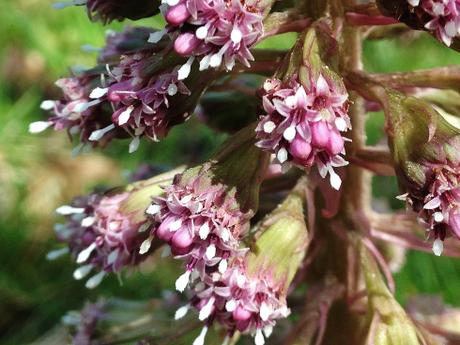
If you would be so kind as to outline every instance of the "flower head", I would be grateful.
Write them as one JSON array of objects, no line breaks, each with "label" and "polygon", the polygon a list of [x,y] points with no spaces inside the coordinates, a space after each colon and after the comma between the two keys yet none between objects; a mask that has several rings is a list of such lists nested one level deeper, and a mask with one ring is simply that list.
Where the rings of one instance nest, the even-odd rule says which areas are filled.
[{"label": "flower head", "polygon": [[[219,0],[215,1],[205,0],[167,0],[168,7],[165,12],[165,17],[169,25],[169,30],[174,38],[174,47],[177,53],[184,56],[195,56],[200,58],[200,71],[211,67],[216,68],[224,65],[227,70],[231,70],[237,61],[249,67],[249,61],[254,59],[249,49],[259,41],[263,34],[263,14],[264,8],[259,8],[258,3],[251,0]],[[181,27],[180,33],[175,29]]]},{"label": "flower head", "polygon": [[452,40],[460,36],[460,2],[457,0],[407,0],[410,5],[414,7],[414,10],[423,11],[423,16],[430,18],[424,25],[427,30],[434,33],[435,36],[441,41],[448,46],[452,45]]},{"label": "flower head", "polygon": [[256,345],[264,345],[265,337],[269,337],[277,320],[287,317],[290,313],[286,301],[287,290],[303,258],[308,241],[308,236],[304,220],[302,201],[300,196],[292,193],[268,218],[266,222],[268,226],[262,226],[257,231],[259,238],[255,241],[252,250],[247,249],[245,254],[231,257],[223,270],[220,266],[218,271],[212,278],[192,282],[192,289],[193,296],[189,304],[199,310],[199,319],[208,323],[217,322],[226,329],[230,338],[236,331],[254,335]]},{"label": "flower head", "polygon": [[[159,195],[162,191],[158,184],[170,182],[168,174],[137,182],[122,189],[116,189],[104,194],[93,193],[88,196],[76,198],[71,204],[59,207],[56,212],[66,217],[66,223],[56,225],[56,232],[58,240],[66,244],[70,253],[81,266],[74,272],[74,278],[83,280],[93,269],[99,272],[89,279],[85,285],[89,288],[95,288],[107,273],[119,273],[124,267],[134,267],[147,257],[154,247],[140,247],[148,236],[151,223],[144,214],[144,210],[148,205],[152,196]],[[50,257],[55,256],[52,252]]]},{"label": "flower head", "polygon": [[419,219],[427,228],[429,238],[433,240],[433,252],[437,255],[441,255],[443,248],[443,242],[446,237],[453,235],[460,238],[460,178],[459,174],[460,164],[460,131],[451,125],[426,102],[410,97],[406,97],[398,93],[387,91],[387,98],[384,103],[388,121],[387,130],[396,170],[400,185],[405,193],[402,197],[414,211],[418,213]]},{"label": "flower head", "polygon": [[192,113],[202,92],[215,77],[214,73],[202,75],[195,70],[186,72],[191,75],[189,82],[191,86],[192,93],[181,80],[183,71],[178,63],[184,59],[168,54],[162,43],[154,44],[145,43],[143,46],[121,56],[119,63],[106,68],[102,66],[84,73],[82,77],[59,80],[65,94],[63,101],[44,101],[41,107],[54,113],[48,121],[33,123],[30,128],[30,132],[39,132],[53,125],[56,130],[68,129],[72,134],[81,132],[81,141],[85,143],[90,142],[94,145],[102,146],[113,138],[132,138],[129,148],[130,153],[136,151],[143,136],[155,141],[165,137],[172,127],[185,121]]},{"label": "flower head", "polygon": [[258,146],[276,154],[277,160],[281,163],[291,162],[302,167],[310,167],[316,164],[322,176],[330,173],[331,183],[337,190],[340,186],[340,179],[333,169],[348,164],[341,155],[344,154],[344,139],[340,133],[350,128],[349,118],[347,114],[348,102],[347,104],[348,95],[335,88],[333,81],[320,75],[318,79],[311,81],[310,88],[306,88],[295,79],[284,82],[278,79],[270,79],[265,82],[263,90],[263,107],[266,113],[261,117],[257,130]]},{"label": "flower head", "polygon": [[348,95],[342,79],[329,65],[330,55],[335,48],[336,44],[327,25],[320,21],[314,26],[310,28],[301,36],[276,73],[274,78],[266,80],[262,90],[262,103],[265,114],[261,116],[257,129],[258,146],[275,154],[278,161],[282,164],[292,163],[304,168],[309,168],[316,165],[322,178],[329,174],[332,187],[336,189],[340,189],[341,181],[339,175],[335,173],[334,168],[343,166],[348,163],[342,156],[345,152],[345,140],[341,133],[351,128],[348,112]]},{"label": "flower head", "polygon": [[[59,101],[47,100],[42,102],[41,107],[44,110],[50,111],[52,115],[46,121],[42,121],[31,123],[28,130],[33,133],[41,132],[49,127],[53,127],[56,131],[67,130],[71,136],[78,134],[82,143],[88,143],[93,132],[109,126],[113,129],[111,125],[111,110],[108,104],[101,99],[95,98],[96,94],[105,93],[103,83],[108,81],[100,69],[96,69],[84,71],[72,77],[59,79],[55,84],[62,90],[63,96]],[[100,142],[101,145],[121,133],[114,131]]]},{"label": "flower head", "polygon": [[451,46],[457,49],[455,42],[460,37],[460,2],[457,0],[377,0],[377,4],[385,15],[391,16],[399,21],[404,23],[414,29],[428,31],[440,41],[446,45]]}]

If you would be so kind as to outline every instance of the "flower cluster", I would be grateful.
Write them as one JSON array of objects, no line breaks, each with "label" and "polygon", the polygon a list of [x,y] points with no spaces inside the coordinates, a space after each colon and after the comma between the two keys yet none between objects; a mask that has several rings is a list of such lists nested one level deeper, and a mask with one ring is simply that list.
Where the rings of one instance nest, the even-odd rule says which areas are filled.
[{"label": "flower cluster", "polygon": [[[58,85],[63,89],[64,97],[61,101],[44,101],[41,108],[52,111],[52,115],[48,121],[42,121],[31,124],[30,131],[36,133],[52,126],[57,130],[67,129],[72,134],[81,133],[80,139],[83,144],[89,142],[102,145],[115,137],[132,137],[130,153],[138,149],[140,136],[144,136],[156,141],[165,136],[173,125],[183,122],[193,112],[194,104],[192,98],[190,104],[185,101],[183,107],[170,108],[170,98],[179,94],[186,96],[191,94],[183,82],[179,80],[179,64],[162,71],[163,54],[158,53],[158,46],[148,45],[142,49],[121,56],[120,62],[108,71],[103,68],[84,72],[81,76],[59,80]],[[199,95],[206,85],[204,83],[195,90]],[[103,53],[110,55],[106,48]]]},{"label": "flower cluster", "polygon": [[[101,90],[101,82],[105,81],[103,75],[99,74],[99,70],[88,70],[79,75],[67,78],[60,79],[55,83],[63,91],[63,98],[57,101],[49,100],[43,101],[40,108],[50,111],[52,114],[47,121],[39,121],[30,124],[29,129],[30,133],[38,133],[50,127],[59,131],[66,130],[72,135],[79,134],[81,143],[88,142],[93,132],[106,127],[111,123],[111,114],[103,100],[94,98],[94,94]],[[106,141],[111,140],[107,136]]]},{"label": "flower cluster", "polygon": [[200,70],[204,70],[210,67],[217,68],[223,64],[227,70],[231,70],[237,60],[249,67],[249,61],[254,59],[249,49],[259,41],[263,34],[263,9],[259,8],[257,1],[247,0],[166,0],[168,6],[165,12],[165,18],[169,25],[166,29],[174,38],[174,48],[177,53],[184,56],[200,57]]},{"label": "flower cluster", "polygon": [[457,172],[458,167],[446,165],[442,166],[437,165],[432,167],[427,189],[422,198],[418,198],[415,194],[411,193],[403,196],[407,202],[418,214],[420,221],[425,224],[429,233],[429,237],[434,240],[433,245],[433,252],[438,256],[442,254],[443,248],[443,242],[445,238],[453,235],[460,239],[460,177]]},{"label": "flower cluster", "polygon": [[407,0],[412,7],[423,10],[425,16],[430,17],[429,21],[425,24],[425,28],[435,34],[438,39],[448,46],[452,44],[453,39],[460,36],[460,1],[456,0]]},{"label": "flower cluster", "polygon": [[269,337],[277,320],[288,316],[290,312],[287,307],[285,298],[280,296],[279,288],[268,272],[257,272],[256,276],[248,273],[245,258],[234,258],[229,267],[218,277],[213,279],[194,282],[191,290],[193,294],[190,304],[179,309],[176,313],[176,319],[183,317],[191,305],[199,311],[199,319],[207,323],[199,337],[195,340],[194,345],[203,345],[207,328],[212,321],[217,322],[226,329],[229,339],[237,331],[254,335],[256,345],[264,345],[265,337]]},{"label": "flower cluster", "polygon": [[117,194],[107,195],[92,194],[86,197],[76,198],[72,204],[59,207],[56,212],[67,217],[67,222],[56,226],[57,239],[68,246],[68,250],[81,266],[74,271],[74,279],[83,279],[94,269],[100,271],[86,282],[87,288],[94,288],[100,283],[107,272],[120,272],[122,268],[135,265],[148,256],[139,254],[139,246],[148,236],[148,229],[150,225],[146,218],[135,217],[124,209],[131,193],[123,192]]},{"label": "flower cluster", "polygon": [[320,173],[324,178],[329,172],[331,185],[338,190],[341,184],[341,179],[334,171],[333,167],[340,167],[348,164],[340,154],[344,154],[344,139],[341,133],[351,128],[348,113],[348,95],[335,88],[333,82],[320,75],[317,80],[312,80],[309,90],[293,78],[286,82],[276,79],[270,79],[265,82],[263,89],[263,107],[266,113],[261,118],[257,129],[258,147],[275,153],[278,161],[282,164],[290,162],[302,167],[310,167],[316,164]]},{"label": "flower cluster", "polygon": [[[206,186],[206,177],[202,176],[196,177],[184,184],[178,182],[182,176],[178,175],[172,185],[165,188],[165,196],[155,198],[146,212],[153,217],[157,225],[153,232],[154,236],[169,243],[173,254],[182,258],[186,259],[186,272],[177,279],[176,286],[177,290],[184,291],[192,278],[200,277],[201,280],[213,280],[228,268],[228,259],[240,255],[239,242],[241,237],[248,229],[249,216],[241,211],[234,196],[221,184]],[[145,241],[151,241],[153,236]]]}]

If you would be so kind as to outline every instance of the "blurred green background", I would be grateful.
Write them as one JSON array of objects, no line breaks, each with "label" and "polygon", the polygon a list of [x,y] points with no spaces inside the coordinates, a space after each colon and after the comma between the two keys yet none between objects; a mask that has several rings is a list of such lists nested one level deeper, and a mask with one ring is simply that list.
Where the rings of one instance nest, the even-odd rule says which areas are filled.
[{"label": "blurred green background", "polygon": [[[28,135],[27,128],[30,122],[43,119],[45,115],[39,108],[41,100],[59,97],[58,91],[53,83],[57,78],[67,75],[69,66],[77,65],[90,66],[94,63],[95,55],[83,52],[80,47],[86,44],[99,47],[104,43],[104,33],[108,28],[98,23],[89,23],[83,8],[70,8],[59,11],[53,10],[49,0],[0,0],[0,268],[0,344],[22,344],[31,342],[56,324],[67,310],[80,308],[87,298],[94,300],[98,294],[130,298],[147,298],[157,296],[165,289],[171,289],[174,266],[162,263],[162,270],[153,270],[151,263],[144,266],[121,286],[114,277],[106,278],[98,291],[87,291],[82,283],[72,279],[73,266],[67,256],[53,263],[46,261],[45,256],[54,244],[52,227],[55,207],[69,201],[73,196],[89,190],[96,185],[115,185],[122,182],[128,171],[143,163],[155,163],[166,167],[204,159],[223,138],[195,120],[175,129],[167,139],[158,144],[143,143],[137,154],[127,154],[127,143],[117,143],[104,152],[95,152],[77,157],[71,157],[71,144],[63,133],[48,133],[37,136]],[[460,305],[460,261],[419,253],[409,252],[404,268],[396,275],[397,297],[403,304],[409,296],[419,293],[440,293],[448,304]],[[415,40],[390,40],[365,43],[365,67],[371,71],[400,71],[460,63],[460,55],[443,47],[434,40],[423,35]],[[375,199],[393,207],[402,206],[393,200],[398,191],[394,179],[384,178],[374,180]],[[383,114],[371,114],[368,124],[369,143],[377,143],[382,137]],[[262,43],[264,47],[288,48],[293,40],[292,35]],[[142,20],[142,25],[160,25],[157,19]],[[115,31],[123,26],[118,22],[108,26]]]}]

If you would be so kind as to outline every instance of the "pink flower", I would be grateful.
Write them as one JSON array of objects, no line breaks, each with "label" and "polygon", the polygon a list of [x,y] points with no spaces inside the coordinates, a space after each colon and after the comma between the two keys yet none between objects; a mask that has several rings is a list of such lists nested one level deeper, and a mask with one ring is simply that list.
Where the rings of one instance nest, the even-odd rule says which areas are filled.
[{"label": "pink flower", "polygon": [[433,245],[433,252],[438,256],[442,254],[443,248],[443,242],[447,236],[454,236],[460,239],[460,178],[457,171],[459,168],[446,165],[441,167],[436,165],[432,167],[428,185],[423,197],[423,199],[412,194],[408,194],[404,196],[410,206],[417,212],[421,222],[427,226],[428,236],[434,240]]},{"label": "pink flower", "polygon": [[157,223],[153,235],[158,238],[169,243],[173,254],[178,257],[186,260],[186,272],[176,281],[176,290],[183,291],[190,282],[199,277],[202,281],[212,280],[215,275],[225,271],[228,264],[228,259],[240,255],[239,240],[248,230],[249,215],[240,210],[232,192],[222,184],[210,185],[206,182],[207,177],[197,176],[184,183],[179,182],[182,176],[178,175],[172,185],[165,188],[165,196],[154,198],[152,205],[147,209],[147,214],[152,215]]},{"label": "pink flower", "polygon": [[[206,322],[205,333],[210,323],[216,322],[226,329],[230,338],[236,331],[254,335],[256,345],[264,345],[265,337],[269,337],[277,320],[288,316],[290,312],[287,307],[285,297],[281,297],[280,288],[273,280],[268,272],[257,272],[257,274],[248,274],[244,258],[233,258],[228,268],[213,279],[193,282],[191,288],[193,295],[190,304],[178,310],[176,314],[176,319],[182,317],[191,305],[199,311],[199,319]],[[197,338],[203,342],[205,336],[201,333],[202,339]]]},{"label": "pink flower", "polygon": [[408,0],[408,3],[413,7],[422,9],[427,16],[431,18],[425,25],[426,29],[433,32],[439,40],[448,46],[452,44],[452,39],[459,37],[460,31],[460,0]]},{"label": "pink flower", "polygon": [[[67,218],[67,222],[56,226],[58,240],[67,244],[68,250],[80,266],[74,273],[75,279],[83,279],[93,270],[100,271],[86,282],[87,288],[94,288],[100,283],[107,272],[119,273],[122,268],[136,265],[148,256],[139,254],[139,248],[142,242],[148,237],[150,224],[145,217],[138,218],[135,214],[125,210],[130,193],[124,192],[113,195],[104,195],[92,194],[88,196],[75,199],[71,206],[61,206],[56,211]],[[48,256],[53,257],[56,252],[52,252]]]},{"label": "pink flower", "polygon": [[320,75],[318,79],[311,82],[311,86],[308,90],[295,79],[284,83],[277,79],[270,79],[265,82],[263,90],[263,107],[266,113],[261,118],[256,130],[258,141],[257,146],[265,150],[275,153],[278,161],[282,164],[291,162],[301,167],[308,168],[316,164],[320,173],[324,178],[329,172],[331,184],[334,188],[339,189],[341,184],[340,177],[335,173],[333,168],[348,164],[341,155],[345,154],[344,145],[344,139],[341,133],[351,128],[348,113],[347,93],[335,87],[333,82]]},{"label": "pink flower", "polygon": [[223,64],[227,70],[232,70],[236,60],[247,66],[254,59],[249,49],[259,41],[263,34],[263,8],[257,8],[257,2],[249,0],[168,0],[168,7],[165,13],[165,17],[170,26],[166,29],[175,38],[175,51],[181,55],[200,57],[200,70],[204,70],[210,67],[217,68]]}]

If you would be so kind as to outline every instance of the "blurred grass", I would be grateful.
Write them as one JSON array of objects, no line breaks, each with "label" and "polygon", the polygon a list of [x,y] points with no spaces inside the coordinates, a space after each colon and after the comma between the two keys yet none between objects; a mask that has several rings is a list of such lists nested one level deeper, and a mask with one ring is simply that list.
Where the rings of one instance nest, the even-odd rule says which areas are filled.
[{"label": "blurred grass", "polygon": [[[73,268],[67,257],[51,263],[45,260],[45,253],[54,247],[51,225],[54,220],[52,211],[56,206],[69,200],[73,195],[85,192],[94,185],[123,183],[119,177],[123,171],[134,168],[144,162],[168,166],[205,159],[224,137],[215,133],[193,120],[174,130],[166,141],[153,145],[143,142],[138,153],[128,156],[126,143],[117,143],[104,152],[104,156],[96,152],[75,159],[70,157],[71,146],[63,133],[32,136],[27,133],[28,123],[41,119],[46,115],[38,109],[41,100],[58,96],[58,91],[53,85],[54,80],[67,74],[69,66],[76,65],[92,66],[95,57],[80,50],[81,45],[89,44],[97,47],[103,45],[105,28],[100,23],[90,24],[82,8],[70,8],[60,11],[52,10],[49,0],[0,0],[0,212],[0,312],[0,344],[21,344],[29,342],[53,326],[68,309],[80,308],[85,298],[95,299],[99,293],[129,298],[158,296],[162,290],[171,288],[174,265],[163,265],[162,269],[153,272],[149,264],[141,270],[150,274],[136,273],[121,286],[114,277],[106,279],[98,291],[88,291],[71,278]],[[377,72],[399,71],[460,63],[459,55],[443,47],[431,38],[424,37],[411,42],[394,40],[365,43],[365,68]],[[448,303],[460,305],[460,292],[457,288],[460,275],[460,262],[411,251],[406,265],[396,278],[399,300],[403,302],[411,295],[417,293],[442,293]],[[393,178],[376,178],[374,182],[375,196],[394,208],[402,206],[394,198],[397,188]],[[382,139],[383,114],[372,113],[368,122],[369,143],[376,144]],[[262,43],[260,47],[284,49],[293,43],[294,35],[285,35]],[[142,20],[142,25],[158,25],[158,19]],[[122,24],[114,23],[110,28],[119,29]]]}]

